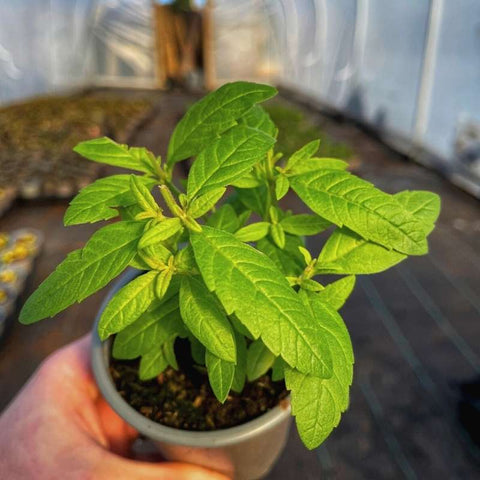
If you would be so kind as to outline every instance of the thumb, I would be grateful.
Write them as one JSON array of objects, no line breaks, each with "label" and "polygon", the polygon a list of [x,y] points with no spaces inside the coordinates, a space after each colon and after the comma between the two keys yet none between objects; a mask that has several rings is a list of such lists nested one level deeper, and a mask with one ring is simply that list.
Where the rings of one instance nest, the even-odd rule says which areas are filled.
[{"label": "thumb", "polygon": [[97,465],[93,477],[97,480],[109,480],[113,478],[116,480],[147,480],[151,479],[160,480],[228,480],[229,477],[214,471],[197,466],[184,463],[170,462],[156,463],[142,462],[126,459],[106,451],[103,457]]}]

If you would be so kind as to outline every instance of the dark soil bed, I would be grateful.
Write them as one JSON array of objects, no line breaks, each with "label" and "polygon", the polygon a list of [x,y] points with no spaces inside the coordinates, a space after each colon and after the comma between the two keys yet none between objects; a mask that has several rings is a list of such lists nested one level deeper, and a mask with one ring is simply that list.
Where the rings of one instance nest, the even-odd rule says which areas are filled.
[{"label": "dark soil bed", "polygon": [[265,375],[253,382],[246,383],[244,390],[241,395],[232,392],[223,405],[217,401],[209,385],[207,375],[199,370],[187,367],[177,371],[169,367],[155,379],[148,381],[141,381],[138,377],[138,361],[113,360],[110,367],[110,371],[118,390],[126,402],[149,419],[165,425],[185,430],[203,431],[227,428],[247,422],[261,415],[281,402],[288,394],[283,381],[273,382],[269,375]]}]

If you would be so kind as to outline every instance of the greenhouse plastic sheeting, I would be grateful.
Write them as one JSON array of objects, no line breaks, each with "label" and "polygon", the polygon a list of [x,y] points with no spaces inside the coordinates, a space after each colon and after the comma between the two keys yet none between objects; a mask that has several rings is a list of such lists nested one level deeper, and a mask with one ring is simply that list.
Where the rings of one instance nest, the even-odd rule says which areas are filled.
[{"label": "greenhouse plastic sheeting", "polygon": [[153,37],[150,0],[0,0],[0,103],[7,103],[27,97],[92,84],[153,86],[155,82]]},{"label": "greenhouse plastic sheeting", "polygon": [[314,97],[324,104],[371,126],[399,149],[442,170],[458,183],[480,197],[480,2],[476,0],[419,0],[415,2],[374,0],[270,0],[265,18],[273,27],[272,41],[278,52],[278,82]]}]

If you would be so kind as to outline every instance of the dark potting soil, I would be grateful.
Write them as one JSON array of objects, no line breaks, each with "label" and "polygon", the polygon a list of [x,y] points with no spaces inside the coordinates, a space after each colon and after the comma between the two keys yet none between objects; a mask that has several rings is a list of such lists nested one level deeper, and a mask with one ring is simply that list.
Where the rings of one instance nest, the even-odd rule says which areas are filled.
[{"label": "dark potting soil", "polygon": [[223,405],[215,397],[209,385],[207,375],[201,368],[181,364],[179,371],[168,368],[154,380],[141,381],[138,376],[139,362],[111,359],[110,371],[117,389],[126,402],[149,419],[168,426],[186,430],[204,431],[227,428],[247,422],[261,415],[281,402],[288,394],[283,381],[273,382],[268,374],[261,377],[253,382],[247,382],[241,395],[232,391]]}]

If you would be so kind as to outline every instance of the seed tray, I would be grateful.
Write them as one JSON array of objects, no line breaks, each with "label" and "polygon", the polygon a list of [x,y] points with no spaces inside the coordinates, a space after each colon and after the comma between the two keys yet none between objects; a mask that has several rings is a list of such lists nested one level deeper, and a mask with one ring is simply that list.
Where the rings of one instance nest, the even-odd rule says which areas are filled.
[{"label": "seed tray", "polygon": [[15,309],[16,301],[25,288],[26,281],[33,268],[34,260],[40,251],[43,243],[43,234],[37,230],[24,228],[16,230],[10,233],[0,232],[0,339],[6,330],[8,319]]}]

